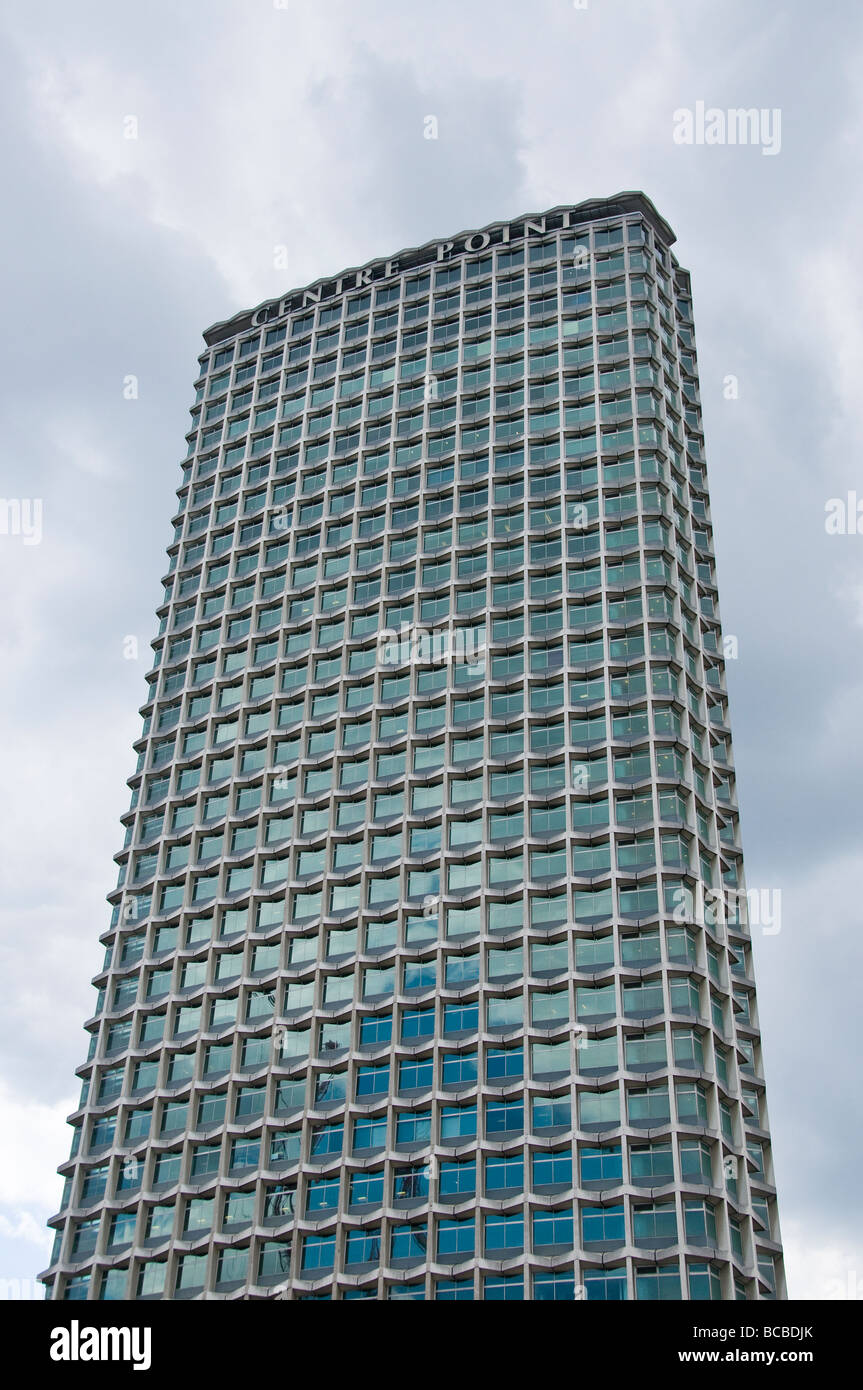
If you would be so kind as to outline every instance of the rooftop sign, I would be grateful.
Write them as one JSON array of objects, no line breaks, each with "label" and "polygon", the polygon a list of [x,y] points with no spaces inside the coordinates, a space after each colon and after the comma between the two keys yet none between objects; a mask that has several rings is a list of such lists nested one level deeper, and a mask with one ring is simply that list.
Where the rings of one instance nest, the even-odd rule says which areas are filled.
[{"label": "rooftop sign", "polygon": [[280,298],[266,301],[255,308],[214,325],[203,334],[208,347],[220,343],[246,331],[279,322],[291,314],[317,305],[347,292],[359,289],[426,265],[443,264],[464,254],[481,252],[487,248],[518,243],[554,230],[572,228],[586,222],[635,214],[644,214],[667,246],[675,240],[674,233],[644,194],[626,193],[607,200],[594,200],[571,207],[560,207],[543,214],[522,217],[509,222],[496,223],[480,230],[461,233],[452,240],[431,242],[422,247],[409,249],[390,259],[374,261],[361,268],[352,268],[332,278],[318,281],[307,287],[292,291]]}]

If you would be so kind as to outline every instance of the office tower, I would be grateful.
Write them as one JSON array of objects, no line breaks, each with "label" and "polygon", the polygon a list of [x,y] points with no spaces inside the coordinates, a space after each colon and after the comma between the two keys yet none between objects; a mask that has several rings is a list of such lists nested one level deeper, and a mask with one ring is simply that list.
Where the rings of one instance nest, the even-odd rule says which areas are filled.
[{"label": "office tower", "polygon": [[688,275],[672,255],[673,231],[640,192],[463,232],[268,302],[206,332],[132,794],[86,1060],[48,1285],[56,1299],[230,1298],[560,1300],[768,1299],[785,1297],[737,816]]}]

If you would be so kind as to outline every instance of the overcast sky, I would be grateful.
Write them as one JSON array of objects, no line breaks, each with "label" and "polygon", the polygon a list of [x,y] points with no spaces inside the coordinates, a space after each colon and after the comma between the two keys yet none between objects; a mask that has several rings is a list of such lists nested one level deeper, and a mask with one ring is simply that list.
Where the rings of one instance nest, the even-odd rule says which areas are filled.
[{"label": "overcast sky", "polygon": [[[241,309],[338,270],[491,221],[642,188],[677,232],[676,255],[692,276],[723,627],[739,644],[728,670],[748,886],[782,892],[781,932],[755,935],[756,971],[781,1218],[792,1298],[863,1291],[860,1190],[861,775],[863,771],[863,533],[827,534],[825,503],[862,487],[860,390],[863,368],[860,251],[863,114],[863,8],[852,0],[576,0],[275,0],[9,0],[5,7],[3,79],[2,434],[0,497],[43,500],[41,542],[0,533],[1,963],[5,1005],[0,1024],[0,1278],[31,1279],[49,1260],[45,1220],[60,1204],[56,1165],[67,1157],[86,1037],[115,867],[158,601],[203,328]],[[763,109],[770,144],[676,144],[675,111]],[[125,637],[139,638],[140,660],[123,659]],[[138,377],[138,400],[123,398],[126,376]],[[427,115],[437,116],[438,139],[424,139]],[[726,399],[727,376],[738,378],[738,398]]]}]

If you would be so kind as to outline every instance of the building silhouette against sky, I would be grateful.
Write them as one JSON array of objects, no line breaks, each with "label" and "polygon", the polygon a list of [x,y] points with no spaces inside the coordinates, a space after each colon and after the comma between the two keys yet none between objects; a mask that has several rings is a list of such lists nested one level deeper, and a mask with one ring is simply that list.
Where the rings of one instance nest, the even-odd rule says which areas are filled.
[{"label": "building silhouette against sky", "polygon": [[47,1288],[50,1298],[768,1299],[785,1297],[733,772],[689,280],[670,250],[674,233],[640,192],[462,232],[268,302],[206,332],[131,797],[82,1082]]}]

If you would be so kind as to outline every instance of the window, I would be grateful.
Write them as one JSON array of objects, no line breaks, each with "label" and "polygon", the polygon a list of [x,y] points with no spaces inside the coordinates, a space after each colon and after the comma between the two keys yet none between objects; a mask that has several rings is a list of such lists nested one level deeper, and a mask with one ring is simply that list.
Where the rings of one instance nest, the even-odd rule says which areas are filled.
[{"label": "window", "polygon": [[485,1254],[523,1250],[524,1240],[524,1219],[521,1211],[510,1213],[495,1213],[487,1215],[484,1222]]},{"label": "window", "polygon": [[323,1235],[309,1234],[303,1238],[302,1272],[311,1271],[311,1277],[315,1277],[313,1271],[332,1269],[335,1257],[335,1235]]},{"label": "window", "polygon": [[431,1111],[421,1112],[403,1112],[398,1114],[396,1120],[396,1144],[401,1147],[414,1144],[427,1143],[431,1137]]},{"label": "window", "polygon": [[663,1300],[676,1301],[681,1299],[679,1271],[676,1263],[672,1265],[637,1268],[635,1276],[636,1295],[637,1301],[656,1301]]},{"label": "window", "polygon": [[425,1224],[397,1224],[392,1226],[390,1256],[392,1261],[397,1262],[416,1263],[425,1260],[427,1249],[427,1228]]},{"label": "window", "polygon": [[475,1231],[473,1219],[453,1219],[441,1218],[437,1225],[437,1256],[439,1260],[448,1260],[457,1261],[468,1258],[473,1255],[475,1247]]},{"label": "window", "polygon": [[522,1190],[524,1186],[524,1164],[522,1152],[512,1155],[490,1154],[485,1161],[485,1182],[486,1192],[490,1194],[499,1191],[511,1190],[516,1191]]},{"label": "window", "polygon": [[351,1174],[349,1194],[349,1206],[354,1207],[374,1207],[382,1205],[384,1197],[384,1180],[383,1173],[371,1173],[360,1172]]},{"label": "window", "polygon": [[556,1210],[546,1209],[533,1211],[532,1216],[533,1244],[535,1248],[549,1246],[571,1247],[573,1242],[573,1214],[571,1208]]},{"label": "window", "polygon": [[345,1250],[345,1266],[364,1264],[375,1264],[379,1262],[381,1249],[381,1233],[379,1228],[364,1228],[360,1230],[349,1230],[347,1236]]},{"label": "window", "polygon": [[562,1150],[539,1150],[532,1155],[532,1184],[534,1188],[559,1184],[567,1186],[572,1185],[572,1149]]}]

